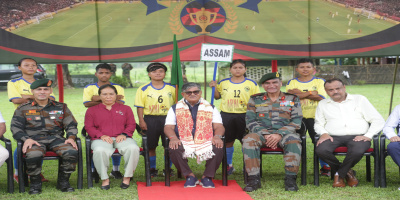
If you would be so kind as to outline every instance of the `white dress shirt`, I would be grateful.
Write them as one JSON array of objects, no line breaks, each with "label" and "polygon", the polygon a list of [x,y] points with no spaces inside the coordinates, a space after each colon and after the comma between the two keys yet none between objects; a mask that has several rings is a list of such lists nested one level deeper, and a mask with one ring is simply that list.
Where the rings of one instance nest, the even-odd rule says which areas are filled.
[{"label": "white dress shirt", "polygon": [[346,99],[340,103],[336,102],[331,99],[325,99],[320,101],[317,107],[315,118],[315,130],[318,135],[326,133],[333,136],[362,135],[371,138],[382,130],[385,122],[383,118],[368,100],[367,98],[361,95],[353,95],[347,94]]},{"label": "white dress shirt", "polygon": [[383,132],[388,139],[391,139],[389,138],[399,135],[395,133],[394,129],[399,126],[400,120],[400,105],[397,105],[392,112],[386,122],[383,129]]}]

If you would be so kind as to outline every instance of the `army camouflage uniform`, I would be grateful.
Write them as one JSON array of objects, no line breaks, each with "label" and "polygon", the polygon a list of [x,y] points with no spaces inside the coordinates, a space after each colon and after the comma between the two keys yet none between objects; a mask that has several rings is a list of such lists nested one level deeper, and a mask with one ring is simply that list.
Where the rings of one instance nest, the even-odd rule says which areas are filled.
[{"label": "army camouflage uniform", "polygon": [[265,145],[266,140],[265,140],[264,135],[273,134],[279,134],[283,136],[278,145],[284,149],[285,171],[286,175],[296,175],[298,171],[301,157],[301,140],[299,134],[295,131],[300,128],[302,119],[302,112],[299,98],[297,96],[290,94],[281,92],[278,99],[273,103],[266,93],[262,93],[256,94],[250,97],[246,114],[246,125],[250,133],[243,138],[243,151],[246,170],[249,175],[259,175],[260,171],[260,148]]},{"label": "army camouflage uniform", "polygon": [[28,139],[32,139],[38,142],[42,146],[33,145],[26,153],[27,175],[39,175],[41,172],[41,165],[43,157],[47,150],[52,150],[62,158],[61,171],[65,173],[71,173],[75,171],[76,165],[78,158],[78,151],[69,144],[65,144],[64,129],[67,133],[66,138],[76,139],[77,133],[77,122],[66,104],[54,101],[49,99],[49,103],[44,107],[39,106],[34,100],[21,105],[16,109],[11,122],[11,129],[14,139],[23,141],[24,142]]}]

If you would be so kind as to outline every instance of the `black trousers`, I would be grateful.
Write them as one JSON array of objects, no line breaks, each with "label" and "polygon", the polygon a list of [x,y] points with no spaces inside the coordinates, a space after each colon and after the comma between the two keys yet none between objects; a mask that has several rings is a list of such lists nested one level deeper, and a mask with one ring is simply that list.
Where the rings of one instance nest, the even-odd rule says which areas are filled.
[{"label": "black trousers", "polygon": [[[189,166],[188,164],[188,160],[183,158],[184,149],[182,145],[179,145],[178,149],[173,149],[169,148],[170,158],[172,162],[182,174],[185,177],[191,173],[192,173],[192,171]],[[223,148],[216,148],[213,144],[213,151],[215,155],[210,159],[206,161],[205,170],[203,174],[206,178],[207,177],[213,178],[217,169],[218,169],[220,164],[221,164],[223,156]]]},{"label": "black trousers", "polygon": [[[361,141],[357,142],[352,140],[357,136],[353,135],[348,136],[332,136],[334,142],[327,140],[318,145],[315,151],[318,156],[323,160],[330,165],[333,172],[337,172],[341,178],[345,178],[347,172],[359,162],[362,158],[366,150],[370,148],[372,142],[368,141],[369,142]],[[344,146],[348,148],[347,154],[345,158],[341,164],[339,161],[333,153],[336,148],[341,146]]]}]

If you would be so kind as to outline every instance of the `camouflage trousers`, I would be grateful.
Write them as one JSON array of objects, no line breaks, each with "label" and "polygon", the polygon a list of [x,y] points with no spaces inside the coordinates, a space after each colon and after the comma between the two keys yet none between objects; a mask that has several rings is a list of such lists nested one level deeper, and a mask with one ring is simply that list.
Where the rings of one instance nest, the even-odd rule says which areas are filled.
[{"label": "camouflage trousers", "polygon": [[29,175],[38,175],[41,173],[42,165],[42,161],[45,154],[47,150],[53,151],[61,157],[61,161],[60,170],[65,173],[71,173],[75,171],[77,160],[78,162],[78,151],[73,148],[71,144],[65,144],[66,139],[54,136],[39,136],[32,138],[42,146],[33,145],[32,148],[27,149],[26,156],[25,161],[26,159],[27,173]]},{"label": "camouflage trousers", "polygon": [[[243,149],[244,159],[246,171],[249,175],[256,175],[260,173],[260,148],[264,146],[266,141],[263,135],[255,133],[250,133],[243,138]],[[285,162],[285,173],[288,175],[296,175],[299,169],[301,158],[301,140],[299,134],[295,133],[289,133],[291,134],[284,135],[278,145],[284,149],[284,154],[283,158]]]}]

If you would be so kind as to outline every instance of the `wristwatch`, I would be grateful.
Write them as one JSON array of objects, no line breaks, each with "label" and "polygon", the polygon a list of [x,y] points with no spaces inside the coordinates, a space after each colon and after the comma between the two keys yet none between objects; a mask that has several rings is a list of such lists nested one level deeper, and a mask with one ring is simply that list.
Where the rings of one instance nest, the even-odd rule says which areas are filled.
[{"label": "wristwatch", "polygon": [[222,138],[222,136],[220,135],[213,135],[219,137],[221,140]]}]

